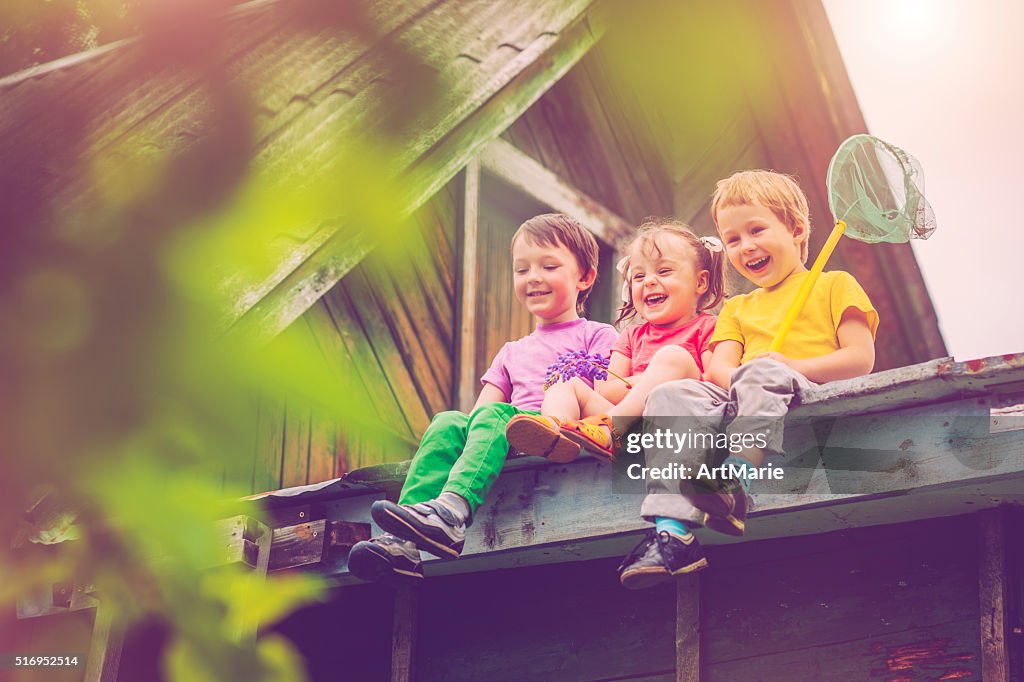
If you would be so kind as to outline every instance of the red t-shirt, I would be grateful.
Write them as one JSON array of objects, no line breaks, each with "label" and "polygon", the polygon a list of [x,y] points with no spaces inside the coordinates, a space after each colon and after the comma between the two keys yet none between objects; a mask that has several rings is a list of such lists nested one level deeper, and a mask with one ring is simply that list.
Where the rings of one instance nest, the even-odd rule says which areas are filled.
[{"label": "red t-shirt", "polygon": [[678,345],[690,352],[701,372],[705,371],[701,359],[701,354],[708,349],[708,344],[715,329],[716,316],[706,313],[702,313],[689,322],[679,327],[671,328],[657,327],[647,323],[631,326],[624,330],[611,348],[612,352],[618,352],[631,359],[631,374],[639,374],[645,371],[655,353],[661,348],[668,345]]}]

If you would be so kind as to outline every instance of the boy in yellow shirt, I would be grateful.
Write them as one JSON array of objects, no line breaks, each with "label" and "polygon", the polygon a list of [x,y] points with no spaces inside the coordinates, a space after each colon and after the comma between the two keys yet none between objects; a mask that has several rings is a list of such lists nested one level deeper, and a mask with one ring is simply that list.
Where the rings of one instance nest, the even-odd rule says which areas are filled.
[{"label": "boy in yellow shirt", "polygon": [[[701,524],[731,535],[743,535],[748,502],[749,475],[762,465],[765,455],[782,453],[782,423],[790,405],[805,390],[817,384],[869,374],[874,364],[874,339],[879,317],[860,285],[847,272],[823,272],[779,352],[768,352],[769,345],[800,285],[809,274],[806,265],[810,227],[807,198],[792,177],[770,171],[741,171],[717,183],[710,210],[732,266],[759,289],[730,298],[722,308],[710,346],[714,352],[703,381],[687,380],[668,383],[650,393],[643,416],[665,424],[668,417],[684,429],[724,429],[730,444],[744,442],[743,448],[733,448],[715,478],[691,478],[678,481],[650,480],[640,514],[650,520],[660,517],[658,528],[624,560],[619,577],[627,588],[647,587],[675,573],[674,567],[695,566],[703,553],[689,529]],[[689,476],[696,476],[707,452],[677,448],[646,450],[647,465],[653,468],[678,463],[691,467]]]}]

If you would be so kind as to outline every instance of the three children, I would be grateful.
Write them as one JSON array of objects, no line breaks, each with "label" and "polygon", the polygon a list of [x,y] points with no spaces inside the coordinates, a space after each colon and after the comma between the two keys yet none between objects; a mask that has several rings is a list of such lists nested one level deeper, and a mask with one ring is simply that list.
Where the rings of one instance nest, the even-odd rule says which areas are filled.
[{"label": "three children", "polygon": [[[845,272],[824,272],[779,352],[768,352],[769,345],[799,286],[807,276],[809,212],[805,194],[791,177],[770,171],[744,171],[718,182],[710,209],[721,239],[701,238],[680,223],[665,220],[645,222],[628,250],[624,273],[629,290],[618,323],[638,315],[645,321],[616,336],[613,327],[580,319],[581,306],[596,278],[597,246],[593,238],[570,218],[553,213],[524,222],[512,240],[515,294],[538,323],[533,334],[504,346],[483,378],[483,388],[472,413],[446,412],[436,416],[424,435],[398,502],[377,501],[370,510],[375,521],[389,533],[355,545],[349,558],[350,571],[366,579],[422,578],[418,548],[442,557],[459,557],[466,529],[500,471],[509,446],[559,462],[572,460],[582,448],[610,459],[618,448],[617,431],[639,417],[688,419],[687,425],[754,435],[760,447],[731,452],[724,462],[744,474],[760,466],[766,454],[781,454],[783,419],[791,403],[814,384],[865,375],[872,370],[878,316],[857,280]],[[743,535],[749,502],[747,476],[705,480],[649,480],[640,515],[656,525],[620,565],[620,580],[628,589],[645,587],[707,566],[702,548],[690,530],[700,525],[731,535]],[[563,352],[609,353],[609,373],[626,378],[590,383],[577,378],[542,391],[546,369]],[[717,321],[708,313],[723,297],[723,247],[731,265],[758,288],[727,300]],[[712,453],[692,449],[680,452],[648,449],[647,466],[702,462]]]}]

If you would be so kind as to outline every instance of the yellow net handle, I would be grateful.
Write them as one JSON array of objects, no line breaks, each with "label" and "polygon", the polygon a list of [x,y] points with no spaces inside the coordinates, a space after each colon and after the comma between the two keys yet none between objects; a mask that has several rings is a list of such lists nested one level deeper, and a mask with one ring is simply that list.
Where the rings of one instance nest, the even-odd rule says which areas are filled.
[{"label": "yellow net handle", "polygon": [[836,246],[846,229],[846,223],[839,219],[818,256],[813,264],[809,274],[802,284],[788,310],[784,319],[769,348],[770,352],[778,352],[782,345],[795,320],[803,309],[813,287]]}]

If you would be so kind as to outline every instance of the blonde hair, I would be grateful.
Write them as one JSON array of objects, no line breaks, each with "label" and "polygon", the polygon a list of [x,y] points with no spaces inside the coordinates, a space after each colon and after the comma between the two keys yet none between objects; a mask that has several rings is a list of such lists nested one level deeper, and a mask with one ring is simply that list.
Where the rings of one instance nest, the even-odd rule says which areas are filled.
[{"label": "blonde hair", "polygon": [[718,228],[718,212],[726,207],[750,205],[756,202],[771,210],[775,217],[793,233],[799,228],[803,228],[805,237],[801,245],[800,255],[802,262],[807,263],[811,228],[808,202],[805,194],[794,178],[788,175],[769,170],[750,170],[737,172],[725,179],[718,181],[711,202],[711,217]]},{"label": "blonde hair", "polygon": [[[634,248],[650,249],[660,257],[663,253],[658,237],[665,234],[673,234],[683,239],[694,250],[698,272],[705,270],[709,273],[708,289],[699,298],[697,304],[697,313],[713,308],[724,298],[724,249],[712,252],[692,229],[681,221],[665,218],[650,217],[645,219],[639,227],[636,237],[626,247],[631,252]],[[632,297],[629,275],[630,270],[628,257],[624,259],[622,275],[627,285],[625,292],[627,298],[619,310],[616,325],[633,318],[637,313]]]}]

